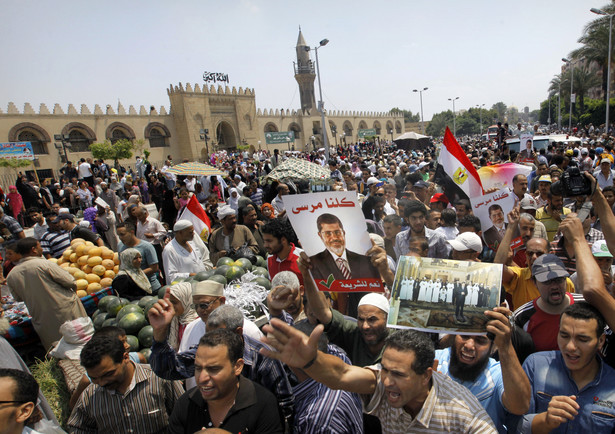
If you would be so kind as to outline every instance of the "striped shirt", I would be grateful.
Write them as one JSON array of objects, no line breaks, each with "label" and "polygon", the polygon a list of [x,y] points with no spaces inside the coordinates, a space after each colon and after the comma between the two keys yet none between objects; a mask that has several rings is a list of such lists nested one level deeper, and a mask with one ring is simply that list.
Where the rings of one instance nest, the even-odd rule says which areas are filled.
[{"label": "striped shirt", "polygon": [[380,375],[380,364],[367,367],[377,373],[378,383],[375,391],[366,409],[366,413],[379,417],[383,434],[422,433],[447,433],[451,432],[460,433],[498,433],[492,421],[477,399],[469,390],[455,382],[445,375],[438,372],[432,372],[432,387],[419,413],[414,418],[402,408],[394,408],[389,405],[385,395],[385,387]]},{"label": "striped shirt", "polygon": [[66,231],[53,232],[48,230],[48,231],[44,233],[40,240],[40,243],[43,250],[44,255],[50,254],[53,258],[60,258],[65,250],[70,246],[71,239],[70,238],[70,234]]},{"label": "striped shirt", "polygon": [[182,385],[179,381],[168,381],[156,376],[148,365],[133,364],[135,369],[131,385],[123,395],[94,384],[90,384],[81,395],[68,421],[69,431],[76,434],[101,432],[112,433],[166,433],[169,422],[169,417],[172,412],[175,402],[184,392]]},{"label": "striped shirt", "polygon": [[[312,379],[307,379],[294,387],[295,402],[294,433],[301,434],[327,434],[331,433],[342,434],[363,434],[362,402],[358,394],[340,390],[333,390]],[[347,364],[351,363],[343,351],[336,346],[328,345],[328,353],[339,357]]]}]

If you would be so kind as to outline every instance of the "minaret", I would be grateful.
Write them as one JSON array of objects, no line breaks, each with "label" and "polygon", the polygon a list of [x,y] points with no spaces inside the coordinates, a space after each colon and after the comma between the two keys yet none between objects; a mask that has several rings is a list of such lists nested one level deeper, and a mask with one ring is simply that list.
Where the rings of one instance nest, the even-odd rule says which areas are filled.
[{"label": "minaret", "polygon": [[302,110],[316,108],[314,88],[314,83],[316,76],[313,63],[310,59],[309,47],[305,42],[300,28],[296,47],[297,61],[294,65],[295,77],[298,83],[300,92],[301,106]]}]

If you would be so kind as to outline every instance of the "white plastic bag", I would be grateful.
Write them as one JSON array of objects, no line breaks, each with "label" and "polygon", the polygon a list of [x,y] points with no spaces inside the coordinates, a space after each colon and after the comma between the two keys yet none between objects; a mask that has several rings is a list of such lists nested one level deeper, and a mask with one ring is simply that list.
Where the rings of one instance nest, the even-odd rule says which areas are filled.
[{"label": "white plastic bag", "polygon": [[91,338],[94,332],[94,327],[90,317],[81,317],[74,320],[65,322],[60,328],[60,331],[63,336],[50,352],[50,356],[60,359],[66,359],[79,360],[81,351],[83,347]]}]

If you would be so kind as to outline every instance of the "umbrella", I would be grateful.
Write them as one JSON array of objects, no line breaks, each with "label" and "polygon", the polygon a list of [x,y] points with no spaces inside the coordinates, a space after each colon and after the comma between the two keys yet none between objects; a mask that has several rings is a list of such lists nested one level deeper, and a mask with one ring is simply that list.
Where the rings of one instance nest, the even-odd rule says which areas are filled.
[{"label": "umbrella", "polygon": [[226,174],[217,168],[210,165],[196,162],[187,162],[172,167],[168,169],[168,172],[178,175],[208,176],[226,176]]},{"label": "umbrella", "polygon": [[408,150],[413,149],[425,149],[431,142],[431,137],[422,135],[415,132],[407,132],[393,140],[397,145],[399,150],[400,149]]},{"label": "umbrella", "polygon": [[318,179],[325,180],[330,179],[331,175],[330,171],[326,168],[318,164],[313,163],[305,159],[292,157],[286,160],[280,164],[267,175],[264,179],[273,180],[296,179]]}]

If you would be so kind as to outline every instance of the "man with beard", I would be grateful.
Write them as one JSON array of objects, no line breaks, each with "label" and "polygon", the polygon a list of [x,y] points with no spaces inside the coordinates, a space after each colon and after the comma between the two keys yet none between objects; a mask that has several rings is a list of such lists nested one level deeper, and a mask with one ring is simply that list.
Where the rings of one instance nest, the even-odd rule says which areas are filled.
[{"label": "man with beard", "polygon": [[414,238],[427,238],[429,247],[428,257],[433,258],[439,258],[443,259],[448,258],[448,249],[445,237],[439,233],[426,227],[425,224],[427,214],[427,210],[424,204],[417,200],[410,200],[404,209],[404,215],[409,223],[410,228],[397,234],[395,242],[395,253],[398,258],[408,253],[410,248],[410,241]]},{"label": "man with beard", "polygon": [[[390,306],[388,300],[382,294],[370,293],[363,296],[358,303],[356,322],[347,319],[338,311],[331,308],[323,293],[318,291],[314,282],[310,275],[309,270],[313,265],[304,252],[297,263],[302,274],[305,287],[305,293],[310,310],[325,327],[325,331],[331,343],[340,346],[348,355],[354,365],[365,366],[377,363],[381,360],[385,339],[393,330],[387,328],[387,319]],[[382,254],[386,257],[386,253],[382,249]]]},{"label": "man with beard", "polygon": [[[364,278],[381,279],[380,274],[368,256],[351,251],[346,248],[346,233],[342,224],[338,217],[332,214],[325,213],[318,216],[317,222],[318,235],[326,248],[321,252],[309,258],[313,267],[312,275],[315,280],[323,280],[327,282],[331,274],[335,280],[360,279]],[[348,295],[346,306],[338,305],[342,312],[353,317],[357,316],[357,304],[363,294],[359,292],[354,292]],[[338,296],[338,300],[345,299]]]},{"label": "man with beard", "polygon": [[290,271],[297,275],[301,285],[303,285],[303,278],[297,265],[297,261],[302,250],[296,247],[294,243],[296,237],[293,228],[288,220],[273,219],[262,227],[264,246],[269,255],[267,259],[267,266],[269,274],[269,278],[273,279],[276,274],[282,271]]},{"label": "man with beard", "polygon": [[567,307],[583,299],[582,294],[572,294],[566,291],[566,285],[569,275],[560,259],[552,254],[545,254],[535,259],[531,267],[532,278],[540,294],[539,297],[519,307],[514,313],[512,319],[517,326],[528,332],[531,336],[537,351],[552,351],[557,349],[557,339],[559,328],[560,316]]},{"label": "man with beard", "polygon": [[[526,413],[529,407],[531,390],[530,384],[519,362],[511,341],[511,326],[508,318],[510,311],[503,307],[497,307],[485,313],[489,318],[486,330],[494,335],[493,341],[484,335],[456,335],[452,347],[436,351],[435,358],[439,361],[438,371],[449,376],[453,380],[469,389],[477,398],[491,418],[500,433],[506,433],[505,422],[507,413],[522,415]],[[499,362],[490,357],[495,347],[498,351]]]},{"label": "man with beard", "polygon": [[552,192],[548,192],[547,197],[547,206],[537,209],[535,219],[543,223],[547,231],[548,241],[552,242],[557,232],[563,216],[565,216],[571,212],[571,210],[563,206],[563,196],[553,194]]},{"label": "man with beard", "polygon": [[217,214],[219,220],[223,226],[214,230],[211,234],[208,242],[212,263],[217,263],[218,259],[229,255],[230,250],[236,250],[245,245],[256,255],[260,249],[251,231],[245,225],[237,225],[237,218],[236,211],[226,204],[225,206],[219,208]]}]

